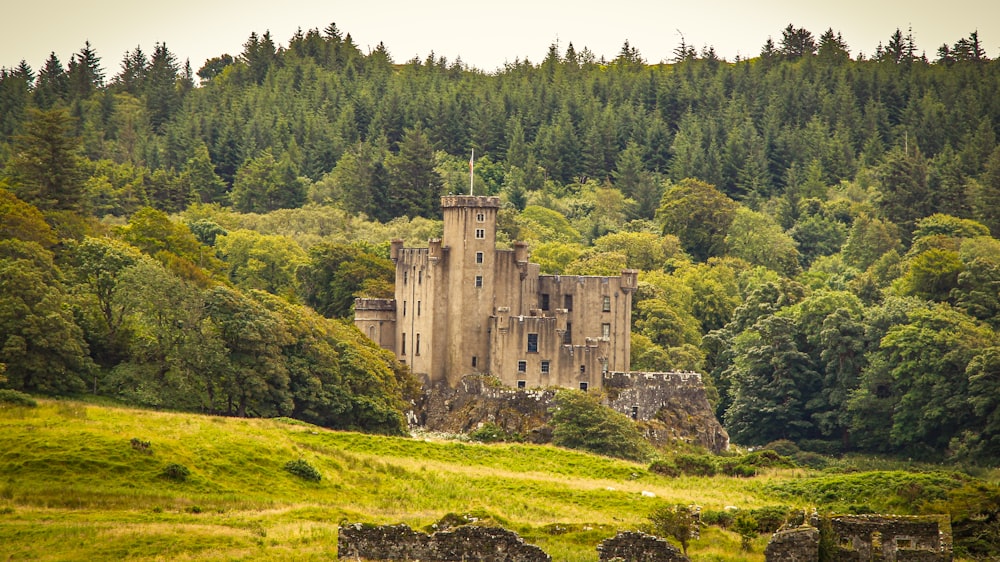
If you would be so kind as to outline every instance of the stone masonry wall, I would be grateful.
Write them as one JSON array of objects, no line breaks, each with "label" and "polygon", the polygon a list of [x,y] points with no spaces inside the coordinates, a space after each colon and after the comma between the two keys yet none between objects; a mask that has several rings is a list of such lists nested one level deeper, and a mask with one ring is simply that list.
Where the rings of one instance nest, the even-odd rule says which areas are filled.
[{"label": "stone masonry wall", "polygon": [[624,560],[630,562],[688,562],[689,560],[680,550],[663,539],[640,532],[620,531],[616,536],[605,540],[597,548],[600,561]]},{"label": "stone masonry wall", "polygon": [[379,526],[362,524],[340,526],[338,534],[338,558],[373,560],[440,562],[462,561],[475,562],[550,562],[552,558],[536,546],[527,544],[515,533],[501,528],[470,526],[463,526],[429,535],[415,531],[406,525]]},{"label": "stone masonry wall", "polygon": [[765,549],[765,561],[770,562],[819,562],[819,549],[820,533],[817,528],[809,526],[803,526],[790,529],[780,530],[773,535]]}]

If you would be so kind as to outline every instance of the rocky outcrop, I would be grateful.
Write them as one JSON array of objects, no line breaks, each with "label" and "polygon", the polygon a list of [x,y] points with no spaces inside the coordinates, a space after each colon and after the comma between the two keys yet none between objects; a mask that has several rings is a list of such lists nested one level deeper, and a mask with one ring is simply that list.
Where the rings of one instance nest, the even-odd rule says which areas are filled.
[{"label": "rocky outcrop", "polygon": [[[603,386],[608,398],[608,406],[640,422],[640,427],[652,444],[663,445],[676,441],[697,444],[716,453],[727,450],[729,442],[728,435],[716,418],[707,398],[701,377],[698,373],[613,373],[604,374]],[[426,389],[411,418],[415,424],[428,430],[450,433],[468,433],[487,423],[493,423],[512,434],[518,434],[533,442],[547,442],[551,436],[549,410],[556,393],[554,389],[515,389],[504,386],[495,378],[482,375],[468,375],[454,388],[441,384]]]},{"label": "rocky outcrop", "polygon": [[552,558],[536,546],[527,544],[514,532],[494,527],[462,526],[428,535],[414,530],[405,525],[378,526],[358,523],[339,527],[338,535],[338,558],[372,560],[442,562],[460,561],[479,562],[550,562]]}]

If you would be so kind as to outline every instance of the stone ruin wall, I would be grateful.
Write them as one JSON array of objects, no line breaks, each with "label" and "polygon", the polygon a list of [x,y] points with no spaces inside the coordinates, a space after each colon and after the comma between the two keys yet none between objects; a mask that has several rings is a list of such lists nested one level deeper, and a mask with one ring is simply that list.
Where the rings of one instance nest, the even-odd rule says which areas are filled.
[{"label": "stone ruin wall", "polygon": [[[841,562],[880,560],[887,562],[951,562],[952,558],[950,524],[946,516],[917,516],[858,515],[854,516],[837,516],[826,518],[822,533],[829,535],[826,542],[831,550],[831,559]],[[819,560],[819,552],[821,531],[814,526],[804,525],[799,527],[781,530],[774,534],[765,551],[766,562],[814,562]]]},{"label": "stone ruin wall", "polygon": [[551,562],[551,557],[536,546],[527,544],[516,533],[497,527],[462,526],[428,535],[414,530],[406,525],[377,526],[357,523],[340,527],[338,533],[338,559],[440,562],[450,561],[487,562]]},{"label": "stone ruin wall", "polygon": [[622,531],[615,536],[602,542],[597,548],[600,562],[622,561],[649,562],[686,562],[690,560],[677,548],[664,539],[640,532]]},{"label": "stone ruin wall", "polygon": [[[707,398],[700,374],[691,372],[655,373],[632,373],[612,372],[604,375],[603,385],[609,399],[608,406],[638,421],[652,443],[659,445],[678,440],[699,445],[716,453],[726,450],[729,444],[728,435],[716,418]],[[555,389],[514,389],[500,384],[488,376],[468,375],[454,388],[439,384],[427,390],[410,416],[411,423],[431,431],[462,433],[473,431],[485,423],[494,423],[511,432],[519,433],[534,442],[546,442],[550,436],[549,410],[556,393]]]}]

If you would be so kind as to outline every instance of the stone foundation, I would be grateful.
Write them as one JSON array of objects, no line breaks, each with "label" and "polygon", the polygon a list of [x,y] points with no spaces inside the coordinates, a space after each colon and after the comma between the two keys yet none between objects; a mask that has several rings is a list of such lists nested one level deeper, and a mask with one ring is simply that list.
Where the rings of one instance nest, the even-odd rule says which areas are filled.
[{"label": "stone foundation", "polygon": [[551,558],[536,546],[526,544],[516,533],[500,528],[472,526],[463,526],[429,535],[413,530],[407,525],[378,526],[363,524],[340,526],[338,534],[338,558],[364,560],[441,562],[461,561],[476,562],[550,562]]},{"label": "stone foundation", "polygon": [[619,560],[631,562],[688,562],[689,560],[680,550],[663,539],[640,532],[621,531],[614,537],[605,540],[597,547],[600,562]]}]

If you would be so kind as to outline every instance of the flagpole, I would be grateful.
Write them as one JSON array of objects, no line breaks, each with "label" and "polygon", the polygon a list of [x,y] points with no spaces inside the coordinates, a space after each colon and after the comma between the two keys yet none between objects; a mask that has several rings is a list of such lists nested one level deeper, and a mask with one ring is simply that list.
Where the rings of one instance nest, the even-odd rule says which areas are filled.
[{"label": "flagpole", "polygon": [[474,149],[473,147],[469,163],[470,175],[470,196],[474,195],[473,194],[474,176],[473,170],[474,172]]}]

